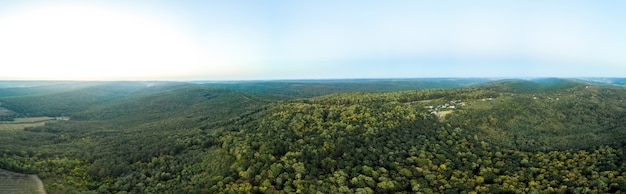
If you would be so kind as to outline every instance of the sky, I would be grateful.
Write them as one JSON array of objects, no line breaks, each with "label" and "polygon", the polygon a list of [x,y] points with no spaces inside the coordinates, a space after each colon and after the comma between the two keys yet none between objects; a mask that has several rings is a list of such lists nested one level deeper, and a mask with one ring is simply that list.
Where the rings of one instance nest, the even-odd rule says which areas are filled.
[{"label": "sky", "polygon": [[377,1],[362,0],[270,1],[179,1],[141,0],[133,1],[111,0],[104,1],[52,0],[40,1],[0,0],[0,80],[247,80],[389,78],[460,77],[626,77],[626,1],[613,0],[601,1],[554,0],[502,1],[451,1],[399,0]]}]

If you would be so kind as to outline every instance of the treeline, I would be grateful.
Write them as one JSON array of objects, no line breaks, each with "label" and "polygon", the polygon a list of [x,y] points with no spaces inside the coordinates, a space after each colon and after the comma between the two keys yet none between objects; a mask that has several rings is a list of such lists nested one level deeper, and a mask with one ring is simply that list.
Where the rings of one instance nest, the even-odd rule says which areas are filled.
[{"label": "treeline", "polygon": [[375,93],[371,92],[347,93],[334,94],[315,98],[299,100],[303,102],[331,105],[331,104],[338,105],[345,105],[367,103],[384,103],[389,102],[412,103],[421,103],[421,101],[436,100],[450,101],[451,100],[461,100],[463,101],[498,97],[500,93],[493,91],[475,88],[460,88],[458,89],[432,89],[418,90],[394,92],[383,92]]},{"label": "treeline", "polygon": [[262,81],[218,82],[201,83],[208,86],[215,87],[225,88],[233,90],[255,93],[274,94],[282,95],[294,98],[306,98],[315,97],[332,94],[352,92],[385,92],[442,88],[460,88],[489,81],[489,79],[473,78],[454,79],[444,78],[426,78],[422,79],[379,79],[329,80],[295,80],[273,81]]},{"label": "treeline", "polygon": [[572,79],[546,78],[540,78],[542,79],[526,80],[514,79],[510,79],[500,80],[492,82],[488,82],[480,85],[479,87],[486,89],[493,90],[510,93],[535,93],[557,91],[564,90],[585,85],[585,81]]},{"label": "treeline", "polygon": [[12,115],[0,115],[0,121],[14,121],[14,119],[18,116],[14,114],[10,114]]}]

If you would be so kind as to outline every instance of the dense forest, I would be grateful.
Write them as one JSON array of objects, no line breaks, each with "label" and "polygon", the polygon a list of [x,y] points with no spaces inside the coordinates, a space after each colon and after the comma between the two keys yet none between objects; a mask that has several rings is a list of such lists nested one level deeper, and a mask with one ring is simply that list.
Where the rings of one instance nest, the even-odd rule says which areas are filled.
[{"label": "dense forest", "polygon": [[267,93],[283,95],[291,97],[297,97],[306,98],[337,93],[352,92],[368,92],[391,91],[398,91],[424,89],[443,88],[457,88],[475,84],[484,83],[493,80],[485,78],[461,78],[457,79],[445,78],[417,78],[415,79],[356,79],[334,80],[288,80],[266,81],[241,81],[219,82],[197,81],[196,83],[212,87],[217,87],[246,92],[263,93]]},{"label": "dense forest", "polygon": [[68,116],[69,120],[48,121],[42,126],[26,127],[20,130],[0,130],[0,169],[24,173],[37,173],[42,179],[48,193],[372,193],[605,193],[626,192],[626,102],[626,87],[594,84],[578,80],[540,79],[536,80],[503,80],[488,82],[478,80],[434,80],[447,87],[427,87],[433,80],[410,84],[405,81],[393,88],[393,81],[314,82],[228,83],[125,82],[62,83],[1,89],[13,92],[0,95],[0,105],[7,110],[2,117],[9,122],[13,118],[46,116],[51,117]]}]

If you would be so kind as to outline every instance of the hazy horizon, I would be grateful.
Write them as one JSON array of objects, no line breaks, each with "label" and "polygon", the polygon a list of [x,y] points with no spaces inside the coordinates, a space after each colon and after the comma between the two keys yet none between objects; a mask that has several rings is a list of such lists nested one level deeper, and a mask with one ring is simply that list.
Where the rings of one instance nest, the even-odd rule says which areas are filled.
[{"label": "hazy horizon", "polygon": [[597,80],[626,79],[626,77],[527,77],[519,76],[517,77],[411,77],[403,77],[359,78],[324,78],[280,79],[281,78],[275,79],[190,79],[186,80],[164,79],[121,79],[117,80],[113,79],[87,79],[83,80],[75,79],[12,79],[0,79],[0,82],[208,82],[206,83],[213,82],[217,83],[222,82],[281,82],[300,81],[309,82],[322,81],[320,82],[329,81],[358,81],[362,80],[365,81],[372,80],[376,81],[411,80],[440,80],[453,79],[465,80],[478,79],[498,81],[499,80],[531,80],[552,79],[577,80],[588,81]]},{"label": "hazy horizon", "polygon": [[626,28],[623,24],[626,19],[626,2],[616,1],[597,2],[587,1],[539,1],[507,2],[493,1],[453,2],[401,1],[266,1],[183,1],[10,1],[0,1],[0,65],[0,80],[165,80],[170,81],[235,80],[298,80],[451,78],[540,78],[623,77],[626,70]]}]

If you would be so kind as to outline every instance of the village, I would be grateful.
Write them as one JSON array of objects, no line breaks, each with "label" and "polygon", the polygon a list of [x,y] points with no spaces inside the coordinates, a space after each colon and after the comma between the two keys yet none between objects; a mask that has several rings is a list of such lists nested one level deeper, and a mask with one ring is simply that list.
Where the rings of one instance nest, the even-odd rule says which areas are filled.
[{"label": "village", "polygon": [[424,106],[424,108],[429,110],[431,114],[437,115],[439,118],[443,118],[448,114],[452,113],[457,107],[465,106],[466,103],[461,101],[462,100],[452,100],[439,105],[432,105]]},{"label": "village", "polygon": [[[428,109],[431,114],[437,115],[440,119],[444,119],[446,115],[451,113],[459,107],[465,106],[466,104],[467,103],[460,100],[452,100],[442,104],[434,106],[432,105],[424,106],[425,109]],[[485,98],[479,100],[481,101],[491,101],[494,99],[490,97],[491,98]]]},{"label": "village", "polygon": [[70,120],[70,117],[68,116],[57,116],[53,119],[56,120],[62,121],[66,121]]}]

